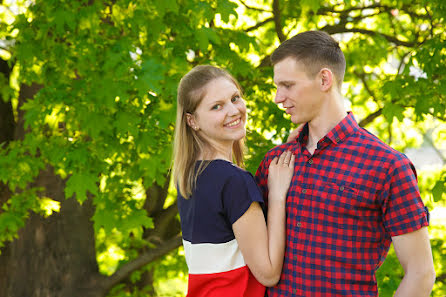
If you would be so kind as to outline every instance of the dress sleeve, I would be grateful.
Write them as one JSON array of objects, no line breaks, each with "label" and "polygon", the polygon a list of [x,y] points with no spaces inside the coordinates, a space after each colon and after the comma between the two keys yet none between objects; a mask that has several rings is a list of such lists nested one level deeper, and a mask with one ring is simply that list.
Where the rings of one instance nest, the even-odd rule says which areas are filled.
[{"label": "dress sleeve", "polygon": [[416,172],[414,166],[407,157],[403,156],[402,158],[396,161],[388,176],[383,191],[383,221],[386,228],[392,237],[415,231],[428,224],[428,211],[425,207],[421,199],[417,183]]},{"label": "dress sleeve", "polygon": [[261,193],[252,175],[248,172],[240,172],[229,177],[223,188],[222,196],[223,204],[223,208],[231,225],[237,221],[247,210],[253,202],[259,202],[263,203]]}]

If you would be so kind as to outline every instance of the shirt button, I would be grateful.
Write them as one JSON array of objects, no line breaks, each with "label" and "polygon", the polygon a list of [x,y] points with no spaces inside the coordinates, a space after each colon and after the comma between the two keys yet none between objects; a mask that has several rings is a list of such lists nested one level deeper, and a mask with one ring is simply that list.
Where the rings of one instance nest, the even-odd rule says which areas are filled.
[{"label": "shirt button", "polygon": [[313,159],[310,159],[308,162],[310,165],[313,164]]},{"label": "shirt button", "polygon": [[344,190],[344,186],[340,186],[339,188],[341,192],[342,191]]},{"label": "shirt button", "polygon": [[340,140],[339,136],[338,138],[337,136],[335,140],[337,141],[335,142],[337,142],[341,141]]},{"label": "shirt button", "polygon": [[301,193],[302,192],[304,194],[308,191],[306,189],[302,189]]},{"label": "shirt button", "polygon": [[297,289],[294,289],[294,293],[297,294]]},{"label": "shirt button", "polygon": [[301,222],[297,222],[296,225],[297,227],[301,227]]}]

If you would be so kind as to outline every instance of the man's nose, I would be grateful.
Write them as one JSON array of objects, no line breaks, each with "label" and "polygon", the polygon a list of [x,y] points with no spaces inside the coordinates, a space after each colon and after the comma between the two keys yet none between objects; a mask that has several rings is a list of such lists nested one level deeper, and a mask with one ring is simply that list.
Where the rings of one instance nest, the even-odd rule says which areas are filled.
[{"label": "man's nose", "polygon": [[282,95],[282,91],[281,93],[277,88],[276,93],[274,100],[275,104],[278,104],[283,103],[285,96]]}]

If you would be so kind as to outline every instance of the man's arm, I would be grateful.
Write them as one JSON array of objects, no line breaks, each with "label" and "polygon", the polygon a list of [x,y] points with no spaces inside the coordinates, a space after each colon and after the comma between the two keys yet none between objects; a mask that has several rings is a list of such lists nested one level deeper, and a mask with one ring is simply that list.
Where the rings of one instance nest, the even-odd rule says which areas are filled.
[{"label": "man's arm", "polygon": [[405,274],[394,296],[395,297],[422,297],[430,295],[435,279],[435,274],[431,249],[427,227],[423,227],[420,229],[410,233],[392,237],[394,248],[397,256],[404,270]]}]

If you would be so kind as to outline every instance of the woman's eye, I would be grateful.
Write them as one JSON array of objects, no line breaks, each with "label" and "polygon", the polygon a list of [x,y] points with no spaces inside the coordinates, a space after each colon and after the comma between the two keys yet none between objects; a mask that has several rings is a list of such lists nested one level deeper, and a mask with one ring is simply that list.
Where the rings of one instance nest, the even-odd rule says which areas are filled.
[{"label": "woman's eye", "polygon": [[241,96],[237,95],[235,96],[230,100],[233,102],[235,102],[239,100],[241,98],[239,97]]},{"label": "woman's eye", "polygon": [[219,104],[215,105],[212,107],[212,110],[216,110],[220,109],[221,105]]}]

